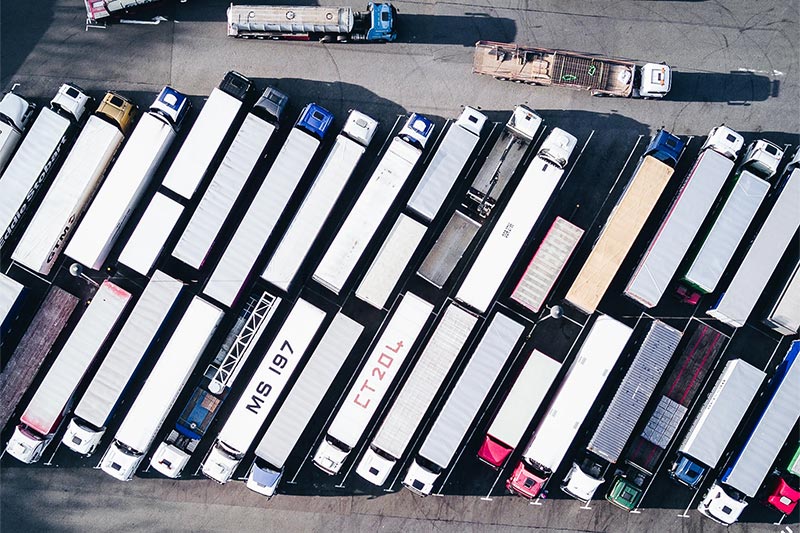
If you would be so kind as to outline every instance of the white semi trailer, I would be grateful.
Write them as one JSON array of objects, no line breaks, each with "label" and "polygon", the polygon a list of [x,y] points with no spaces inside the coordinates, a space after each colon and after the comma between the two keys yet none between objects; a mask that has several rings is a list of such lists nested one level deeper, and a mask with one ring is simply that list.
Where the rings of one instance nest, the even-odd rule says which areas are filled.
[{"label": "white semi trailer", "polygon": [[0,102],[0,174],[5,169],[6,165],[12,156],[29,124],[36,107],[14,92],[13,89],[5,94]]}]

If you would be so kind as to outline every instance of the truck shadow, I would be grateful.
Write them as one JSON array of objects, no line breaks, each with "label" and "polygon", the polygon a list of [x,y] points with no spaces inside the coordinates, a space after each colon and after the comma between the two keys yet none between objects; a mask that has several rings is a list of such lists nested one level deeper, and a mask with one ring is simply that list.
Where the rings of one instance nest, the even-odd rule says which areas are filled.
[{"label": "truck shadow", "polygon": [[54,0],[45,0],[40,2],[3,2],[0,6],[0,48],[4,51],[0,56],[0,82],[4,87],[21,66],[30,52],[34,49],[53,21]]},{"label": "truck shadow", "polygon": [[726,102],[730,105],[747,106],[752,102],[764,101],[778,96],[780,88],[780,80],[770,78],[766,76],[750,72],[732,71],[728,73],[686,72],[675,71],[673,75],[673,87],[669,94],[666,98],[672,101],[691,102]]},{"label": "truck shadow", "polygon": [[493,16],[487,13],[473,12],[466,12],[462,15],[436,15],[406,14],[399,12],[397,20],[398,42],[404,43],[472,46],[479,40],[488,40],[506,42],[514,42],[517,35],[516,21],[508,18]]}]

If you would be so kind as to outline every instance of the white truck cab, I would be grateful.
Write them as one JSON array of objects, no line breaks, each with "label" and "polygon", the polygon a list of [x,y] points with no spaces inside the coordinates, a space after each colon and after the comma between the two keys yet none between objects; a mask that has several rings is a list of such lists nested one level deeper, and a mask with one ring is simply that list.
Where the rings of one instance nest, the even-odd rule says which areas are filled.
[{"label": "white truck cab", "polygon": [[598,479],[585,473],[577,463],[573,463],[571,468],[565,477],[562,482],[561,489],[568,494],[583,502],[589,502],[592,498],[597,489],[605,480],[602,478]]},{"label": "white truck cab", "polygon": [[246,486],[253,491],[269,498],[273,496],[282,477],[283,473],[282,469],[278,470],[257,457],[248,475]]},{"label": "white truck cab", "polygon": [[742,168],[746,168],[764,179],[769,179],[776,173],[781,160],[784,154],[783,150],[773,143],[767,140],[761,139],[750,144],[744,156],[742,163]]},{"label": "white truck cab", "polygon": [[724,125],[720,125],[711,130],[706,141],[700,151],[710,148],[735,162],[739,152],[744,144],[744,140],[741,135]]},{"label": "white truck cab", "polygon": [[150,462],[151,467],[160,473],[172,479],[177,479],[191,457],[192,456],[174,446],[161,441]]},{"label": "white truck cab", "polygon": [[328,474],[333,475],[338,473],[343,463],[349,454],[349,450],[344,450],[331,441],[329,436],[327,436],[320,444],[314,456],[313,461],[318,467]]},{"label": "white truck cab", "polygon": [[727,526],[735,523],[746,506],[747,502],[728,495],[721,485],[715,482],[710,488],[698,506],[698,510],[706,516],[719,523]]},{"label": "white truck cab", "polygon": [[435,473],[420,465],[415,458],[410,466],[402,483],[407,488],[413,492],[423,497],[429,495],[432,491],[433,485],[438,478],[439,474]]},{"label": "white truck cab", "polygon": [[86,111],[87,106],[92,98],[85,94],[82,89],[74,85],[66,83],[61,85],[55,97],[52,99],[50,104],[52,108],[60,110],[72,116],[76,122],[80,121]]},{"label": "white truck cab", "polygon": [[62,443],[74,451],[82,455],[91,455],[98,446],[105,431],[103,428],[99,431],[81,424],[75,416],[70,421],[64,436],[62,439]]},{"label": "white truck cab", "polygon": [[172,126],[176,130],[179,128],[184,118],[191,106],[188,98],[169,86],[165,86],[149,109],[149,112],[161,118]]},{"label": "white truck cab", "polygon": [[363,478],[377,486],[381,486],[385,483],[396,463],[395,459],[383,456],[371,447],[367,449],[357,467],[356,472]]},{"label": "white truck cab", "polygon": [[422,151],[431,137],[434,127],[433,123],[425,117],[414,112],[397,135],[411,145]]},{"label": "white truck cab", "polygon": [[41,457],[44,450],[52,438],[52,435],[44,439],[37,434],[32,433],[23,425],[21,424],[14,428],[14,432],[7,445],[6,450],[11,456],[26,464],[37,462]]},{"label": "white truck cab", "polygon": [[565,168],[572,153],[577,143],[577,139],[574,136],[559,128],[554,128],[543,142],[538,154],[538,156],[555,165],[561,169]]},{"label": "white truck cab", "polygon": [[662,98],[671,90],[672,76],[672,72],[670,67],[666,64],[648,63],[641,67],[641,78],[637,96],[644,98]]},{"label": "white truck cab", "polygon": [[103,471],[115,478],[122,481],[128,481],[132,479],[144,455],[133,451],[116,441],[114,441],[104,455],[101,461],[100,466]]},{"label": "white truck cab", "polygon": [[13,92],[7,92],[0,101],[0,172],[2,172],[21,139],[23,133],[31,119],[35,106]]},{"label": "white truck cab", "polygon": [[516,105],[506,126],[519,136],[529,140],[533,139],[542,123],[543,119],[531,109],[524,105]]},{"label": "white truck cab", "polygon": [[202,473],[211,479],[219,483],[223,484],[231,479],[240,460],[232,456],[223,449],[224,445],[218,440],[210,450],[202,466]]},{"label": "white truck cab", "polygon": [[461,127],[479,137],[484,126],[488,119],[484,114],[471,107],[466,106],[460,116],[455,121],[456,126]]},{"label": "white truck cab", "polygon": [[342,132],[355,141],[364,146],[368,146],[376,133],[379,122],[356,110],[351,110],[343,127]]}]

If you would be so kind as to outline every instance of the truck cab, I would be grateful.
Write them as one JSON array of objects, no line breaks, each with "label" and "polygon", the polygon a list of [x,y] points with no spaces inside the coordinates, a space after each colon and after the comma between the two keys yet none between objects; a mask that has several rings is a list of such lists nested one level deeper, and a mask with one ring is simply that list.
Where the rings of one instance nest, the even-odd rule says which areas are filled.
[{"label": "truck cab", "polygon": [[370,26],[366,36],[366,40],[371,41],[383,41],[390,42],[396,40],[397,36],[395,29],[395,22],[397,15],[397,10],[391,3],[369,3],[368,8],[370,19]]},{"label": "truck cab", "polygon": [[13,92],[7,92],[0,101],[0,121],[14,128],[17,132],[21,133],[26,127],[32,116],[35,106]]},{"label": "truck cab", "polygon": [[133,123],[133,119],[137,109],[136,105],[126,98],[113,92],[108,92],[101,101],[95,113],[97,115],[108,120],[114,125],[118,127],[123,134],[127,134]]},{"label": "truck cab", "polygon": [[350,448],[327,434],[320,444],[315,455],[313,461],[319,468],[330,475],[336,475],[350,452]]},{"label": "truck cab", "polygon": [[539,115],[530,108],[524,105],[516,105],[507,123],[506,127],[511,133],[528,141],[531,141],[538,131],[543,121]]},{"label": "truck cab", "polygon": [[534,469],[529,470],[524,462],[521,461],[515,469],[506,483],[506,487],[509,491],[525,498],[532,499],[536,498],[540,493],[544,485],[549,478],[549,474],[543,474],[538,472]]},{"label": "truck cab", "polygon": [[156,471],[172,479],[177,479],[191,457],[191,455],[173,445],[161,442],[152,457],[150,464]]},{"label": "truck cab", "polygon": [[187,97],[169,86],[165,86],[160,93],[149,109],[149,113],[159,118],[171,126],[176,132],[180,127],[191,105]]},{"label": "truck cab", "polygon": [[682,140],[665,130],[659,130],[653,138],[646,151],[645,155],[651,156],[665,163],[674,168],[677,164],[677,162],[684,147],[684,143]]},{"label": "truck cab", "polygon": [[645,480],[644,476],[641,472],[637,472],[630,477],[621,475],[615,476],[612,484],[605,497],[607,501],[618,507],[627,511],[633,511],[638,507],[644,493],[643,488]]},{"label": "truck cab", "polygon": [[594,462],[586,461],[582,466],[577,463],[573,463],[571,468],[563,480],[561,486],[562,491],[579,500],[585,503],[590,501],[597,489],[606,480],[601,476],[602,470],[602,466]]},{"label": "truck cab", "polygon": [[388,478],[397,461],[393,458],[370,446],[365,452],[356,470],[359,475],[373,484],[377,486],[382,486]]},{"label": "truck cab", "polygon": [[259,457],[255,457],[255,461],[250,470],[246,484],[247,488],[267,497],[272,497],[275,493],[283,474],[283,469],[277,469]]},{"label": "truck cab", "polygon": [[276,126],[279,125],[288,103],[288,96],[272,87],[268,87],[258,99],[254,106],[254,111],[262,111],[259,113],[255,114],[261,116]]},{"label": "truck cab", "polygon": [[98,446],[105,431],[105,428],[97,429],[74,416],[70,421],[62,441],[63,444],[79,454],[87,456],[92,454]]},{"label": "truck cab", "polygon": [[24,463],[28,464],[36,462],[41,458],[44,450],[51,440],[52,435],[44,438],[35,431],[21,423],[15,428],[14,432],[7,445],[6,452],[13,457]]},{"label": "truck cab", "polygon": [[480,137],[482,131],[488,119],[484,114],[467,105],[461,115],[455,120],[455,125],[460,127],[474,134],[475,136]]},{"label": "truck cab", "polygon": [[417,113],[413,113],[406,122],[398,134],[398,136],[409,144],[419,149],[420,151],[424,149],[432,134],[434,127],[433,123],[425,117]]},{"label": "truck cab", "polygon": [[356,110],[351,110],[342,129],[342,131],[346,136],[364,146],[368,146],[376,133],[379,122]]},{"label": "truck cab", "polygon": [[706,472],[706,467],[696,462],[689,457],[679,453],[678,457],[669,470],[669,475],[674,481],[687,486],[693,489],[697,488],[701,483]]},{"label": "truck cab", "polygon": [[566,166],[573,151],[577,143],[577,139],[573,136],[560,128],[554,128],[543,142],[537,156],[549,162],[563,170]]},{"label": "truck cab", "polygon": [[716,481],[709,489],[698,506],[698,510],[704,515],[719,523],[727,526],[736,522],[744,509],[748,505],[743,496],[737,491],[730,489],[730,494]]},{"label": "truck cab", "polygon": [[749,145],[742,162],[741,169],[747,169],[763,179],[768,180],[776,174],[779,165],[784,153],[778,146],[767,140],[762,139],[754,142]]},{"label": "truck cab", "polygon": [[217,440],[210,450],[202,466],[202,471],[204,475],[217,482],[223,484],[230,480],[241,459],[240,455],[231,450],[222,442]]},{"label": "truck cab", "polygon": [[106,452],[102,459],[100,466],[102,470],[118,480],[124,481],[128,481],[132,479],[143,457],[143,455],[135,451],[115,440]]},{"label": "truck cab", "polygon": [[439,476],[440,470],[430,463],[430,469],[426,466],[428,462],[420,457],[416,457],[410,466],[403,481],[404,486],[416,494],[423,497],[429,495],[433,489],[433,485]]},{"label": "truck cab", "polygon": [[243,75],[235,71],[228,71],[217,88],[231,96],[243,102],[249,95],[254,86],[253,82]]},{"label": "truck cab", "polygon": [[295,127],[303,130],[319,140],[323,139],[327,131],[334,119],[333,115],[328,111],[322,107],[314,103],[310,103],[302,110],[300,116],[296,122]]},{"label": "truck cab", "polygon": [[92,98],[83,92],[85,91],[75,85],[66,83],[61,85],[56,95],[51,101],[50,105],[52,109],[66,115],[75,122],[80,122],[86,110],[87,105],[91,102]]},{"label": "truck cab", "polygon": [[655,63],[648,63],[639,68],[637,73],[638,82],[635,86],[635,90],[639,93],[633,95],[643,98],[662,98],[671,90],[672,76],[672,72],[670,67],[663,63],[659,64]]},{"label": "truck cab", "polygon": [[701,151],[710,148],[733,161],[737,159],[739,152],[744,144],[744,140],[741,135],[724,125],[720,125],[711,130],[706,141],[702,146]]}]

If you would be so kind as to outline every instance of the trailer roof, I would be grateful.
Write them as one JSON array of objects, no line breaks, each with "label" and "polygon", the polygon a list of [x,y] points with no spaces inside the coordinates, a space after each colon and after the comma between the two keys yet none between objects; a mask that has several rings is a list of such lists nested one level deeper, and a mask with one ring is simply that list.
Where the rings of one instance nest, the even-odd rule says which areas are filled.
[{"label": "trailer roof", "polygon": [[11,310],[14,306],[25,287],[20,283],[4,274],[0,273],[0,324],[3,324]]},{"label": "trailer roof", "polygon": [[147,276],[161,253],[165,244],[183,211],[183,206],[177,202],[158,192],[157,192],[151,201],[128,240],[119,257],[118,261],[126,265],[142,275]]},{"label": "trailer roof", "polygon": [[480,408],[525,329],[523,325],[503,314],[498,312],[493,318],[486,329],[481,340],[472,354],[456,384],[451,392],[420,449],[419,454],[442,468],[447,467]]},{"label": "trailer roof", "polygon": [[768,318],[768,324],[782,333],[786,335],[799,332],[800,324],[800,262],[798,262],[790,278],[778,298]]},{"label": "trailer roof", "polygon": [[440,289],[444,285],[479,229],[481,225],[457,209],[449,220],[419,268],[417,274]]}]

